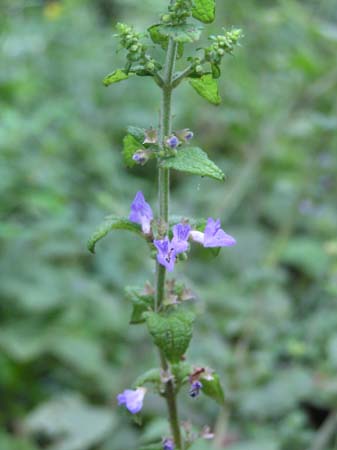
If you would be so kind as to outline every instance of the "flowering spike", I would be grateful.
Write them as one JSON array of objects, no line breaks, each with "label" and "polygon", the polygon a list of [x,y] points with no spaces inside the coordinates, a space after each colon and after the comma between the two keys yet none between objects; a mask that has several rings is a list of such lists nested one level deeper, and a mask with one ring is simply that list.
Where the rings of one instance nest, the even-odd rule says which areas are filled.
[{"label": "flowering spike", "polygon": [[146,393],[146,389],[142,387],[140,387],[135,390],[131,390],[127,389],[122,392],[124,393],[118,394],[117,398],[118,402],[118,405],[125,405],[129,412],[133,414],[137,414],[142,409],[144,397]]},{"label": "flowering spike", "polygon": [[140,224],[142,226],[142,230],[144,234],[150,234],[151,230],[151,222],[153,219],[153,215],[152,210],[149,204],[145,200],[143,193],[140,190],[136,195],[131,205],[131,211],[128,219],[132,222]]}]

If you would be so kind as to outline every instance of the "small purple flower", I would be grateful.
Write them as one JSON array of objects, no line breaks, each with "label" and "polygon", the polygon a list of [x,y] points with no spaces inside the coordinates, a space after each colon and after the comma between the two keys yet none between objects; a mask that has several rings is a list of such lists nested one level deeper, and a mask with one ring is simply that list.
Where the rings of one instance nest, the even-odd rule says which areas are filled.
[{"label": "small purple flower", "polygon": [[144,165],[149,159],[149,157],[148,152],[142,149],[138,149],[134,154],[132,158],[137,164]]},{"label": "small purple flower", "polygon": [[154,240],[154,244],[158,251],[157,255],[157,259],[158,263],[162,265],[170,272],[174,271],[174,267],[176,260],[176,256],[177,254],[174,247],[172,243],[167,236],[165,239],[161,240]]},{"label": "small purple flower", "polygon": [[175,131],[175,135],[180,139],[178,140],[185,142],[191,140],[194,136],[194,134],[190,129],[186,128],[187,129],[180,130],[176,132]]},{"label": "small purple flower", "polygon": [[173,440],[170,438],[166,438],[165,440],[164,438],[163,445],[163,450],[174,450],[175,447],[174,444]]},{"label": "small purple flower", "polygon": [[173,235],[172,244],[175,250],[175,253],[178,254],[185,252],[188,248],[188,240],[191,229],[190,225],[186,224],[178,224],[173,227]]},{"label": "small purple flower", "polygon": [[224,232],[221,227],[220,219],[216,220],[209,218],[203,234],[201,231],[191,231],[190,235],[193,240],[202,244],[205,248],[212,247],[217,247],[232,246],[236,244],[236,240],[231,236]]},{"label": "small purple flower", "polygon": [[173,149],[177,148],[180,143],[179,139],[174,135],[173,135],[169,137],[166,142],[169,147]]},{"label": "small purple flower", "polygon": [[142,226],[142,230],[144,234],[149,234],[151,230],[151,222],[153,219],[153,214],[150,205],[146,202],[144,197],[141,191],[138,191],[131,205],[131,211],[128,219],[132,222],[140,224]]},{"label": "small purple flower", "polygon": [[135,390],[131,390],[127,389],[122,393],[117,396],[118,404],[119,405],[125,405],[129,412],[133,414],[137,414],[141,410],[143,406],[143,402],[146,391],[146,389],[142,387],[140,387]]},{"label": "small purple flower", "polygon": [[202,388],[202,384],[199,380],[195,381],[191,384],[191,387],[189,391],[189,395],[193,398],[197,397],[200,393],[200,391]]}]

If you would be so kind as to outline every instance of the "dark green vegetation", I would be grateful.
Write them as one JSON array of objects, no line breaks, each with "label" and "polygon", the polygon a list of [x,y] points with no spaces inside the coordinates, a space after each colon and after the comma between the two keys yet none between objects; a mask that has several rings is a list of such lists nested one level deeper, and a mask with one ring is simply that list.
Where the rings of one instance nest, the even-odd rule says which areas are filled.
[{"label": "dark green vegetation", "polygon": [[[112,233],[97,245],[96,257],[87,253],[86,240],[107,214],[126,215],[135,191],[141,188],[150,202],[154,203],[153,167],[124,169],[120,152],[126,125],[156,126],[160,91],[135,76],[130,82],[106,89],[100,80],[118,65],[119,55],[115,55],[111,24],[119,20],[150,26],[165,0],[68,1],[43,7],[39,1],[2,0],[0,4],[0,236],[1,265],[0,270],[0,450],[133,450],[139,438],[139,427],[132,426],[122,410],[116,410],[115,395],[135,382],[135,375],[156,364],[145,330],[136,325],[128,335],[124,332],[132,310],[122,288],[152,277],[153,266],[146,262],[147,245],[135,235]],[[175,123],[179,129],[189,125],[196,133],[195,145],[205,148],[228,176],[224,184],[192,176],[184,179],[175,171],[173,182],[172,208],[177,215],[214,216],[220,210],[224,229],[238,239],[236,248],[223,250],[215,260],[198,248],[188,263],[186,283],[200,293],[196,332],[189,359],[208,363],[220,373],[227,401],[227,417],[203,397],[193,400],[183,390],[180,399],[181,416],[200,428],[205,424],[216,426],[218,447],[233,450],[336,450],[337,372],[337,116],[336,91],[337,12],[334,0],[312,1],[219,0],[219,15],[214,31],[230,24],[243,28],[245,38],[235,57],[226,59],[221,90],[223,105],[216,107],[193,95],[187,82],[176,96]],[[165,433],[166,422],[156,418],[165,414],[163,403],[148,395],[144,409],[145,445]]]}]

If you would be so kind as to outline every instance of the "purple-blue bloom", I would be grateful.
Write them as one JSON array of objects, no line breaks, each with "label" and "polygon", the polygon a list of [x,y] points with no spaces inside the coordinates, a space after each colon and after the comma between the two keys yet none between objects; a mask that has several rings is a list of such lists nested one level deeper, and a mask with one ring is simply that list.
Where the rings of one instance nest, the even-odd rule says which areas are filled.
[{"label": "purple-blue bloom", "polygon": [[167,236],[165,239],[161,240],[154,240],[154,244],[158,251],[157,255],[157,259],[158,263],[162,265],[170,272],[174,271],[174,267],[176,259],[176,254],[177,254],[174,247],[172,243]]},{"label": "purple-blue bloom", "polygon": [[236,240],[231,236],[223,231],[221,227],[220,219],[215,220],[211,218],[207,219],[207,224],[203,233],[199,231],[191,231],[190,235],[193,240],[200,243],[205,247],[217,247],[232,246],[236,244]]},{"label": "purple-blue bloom", "polygon": [[180,143],[179,139],[174,135],[171,136],[166,140],[167,144],[170,148],[175,149]]},{"label": "purple-blue bloom", "polygon": [[153,219],[153,214],[150,205],[146,202],[144,197],[141,191],[138,191],[131,205],[131,211],[129,216],[129,220],[133,222],[141,225],[144,234],[150,234],[151,230],[151,222]]},{"label": "purple-blue bloom", "polygon": [[185,129],[175,132],[175,134],[179,139],[181,141],[185,142],[191,140],[194,136],[194,134],[190,129],[186,128]]},{"label": "purple-blue bloom", "polygon": [[142,149],[140,149],[136,151],[132,157],[133,160],[137,163],[141,165],[144,165],[149,159],[148,153],[144,150]]},{"label": "purple-blue bloom", "polygon": [[164,439],[163,444],[163,450],[174,450],[175,447],[174,444],[173,440],[170,438],[166,438],[168,439]]},{"label": "purple-blue bloom", "polygon": [[199,380],[195,381],[191,384],[191,387],[189,391],[189,395],[194,398],[195,397],[197,397],[200,393],[201,388],[202,390],[202,384]]},{"label": "purple-blue bloom", "polygon": [[190,225],[186,224],[178,224],[173,227],[173,235],[172,244],[175,250],[176,254],[182,253],[188,250],[188,240],[191,229]]},{"label": "purple-blue bloom", "polygon": [[140,387],[135,390],[131,390],[127,389],[122,393],[117,396],[118,404],[119,405],[125,405],[129,412],[133,414],[137,414],[142,408],[143,406],[143,402],[146,391],[146,389],[142,387]]}]

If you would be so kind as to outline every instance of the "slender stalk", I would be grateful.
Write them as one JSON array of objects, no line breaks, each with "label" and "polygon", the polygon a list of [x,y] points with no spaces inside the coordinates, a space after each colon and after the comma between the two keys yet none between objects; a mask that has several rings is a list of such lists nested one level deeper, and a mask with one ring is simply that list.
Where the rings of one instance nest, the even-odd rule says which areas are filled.
[{"label": "slender stalk", "polygon": [[[174,72],[177,53],[177,44],[170,38],[168,46],[163,77],[162,92],[161,117],[160,124],[160,139],[161,147],[164,148],[165,142],[165,138],[171,134],[172,130],[172,115],[171,110],[172,92],[173,88],[172,83]],[[168,233],[169,207],[170,175],[169,169],[161,168],[159,160],[158,177],[159,222],[159,236],[163,238]],[[166,389],[165,396],[167,404],[171,429],[175,444],[177,450],[182,450],[182,443],[174,387],[173,382],[169,381],[166,385]],[[155,308],[158,311],[163,301],[165,293],[165,284],[166,272],[165,268],[157,262],[156,267],[156,289]],[[160,353],[161,365],[163,370],[167,371],[169,366],[163,353]]]}]

